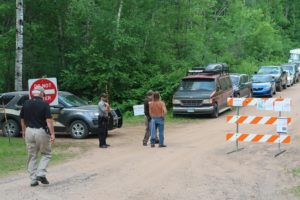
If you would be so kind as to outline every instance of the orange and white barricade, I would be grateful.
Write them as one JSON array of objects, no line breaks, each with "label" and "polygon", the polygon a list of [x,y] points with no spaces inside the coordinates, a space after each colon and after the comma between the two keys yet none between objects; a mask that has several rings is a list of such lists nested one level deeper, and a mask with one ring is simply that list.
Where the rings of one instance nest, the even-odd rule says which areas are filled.
[{"label": "orange and white barricade", "polygon": [[[235,152],[239,150],[238,143],[241,142],[248,142],[271,143],[278,143],[279,152],[274,156],[277,156],[284,152],[280,150],[280,144],[283,143],[287,144],[291,142],[291,137],[287,133],[287,126],[291,124],[292,120],[290,117],[281,117],[282,112],[289,112],[291,109],[291,99],[287,98],[228,98],[226,103],[230,106],[234,106],[237,107],[237,115],[229,115],[225,118],[227,122],[236,124],[236,132],[231,132],[226,134],[226,140],[236,142],[236,150],[231,152]],[[277,126],[276,130],[277,134],[270,135],[259,133],[260,134],[252,133],[239,133],[239,124],[250,124],[257,125],[255,124],[266,125],[275,125]],[[280,112],[278,116],[255,116],[239,115],[239,108],[246,106],[256,106],[258,110],[271,110]]]}]

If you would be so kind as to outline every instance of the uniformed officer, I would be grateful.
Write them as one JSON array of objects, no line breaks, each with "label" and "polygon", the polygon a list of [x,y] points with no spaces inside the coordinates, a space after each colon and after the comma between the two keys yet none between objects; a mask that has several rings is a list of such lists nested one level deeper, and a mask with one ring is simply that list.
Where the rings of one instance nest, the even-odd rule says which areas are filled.
[{"label": "uniformed officer", "polygon": [[[26,101],[23,106],[20,114],[23,138],[25,138],[27,147],[28,154],[27,167],[30,177],[32,187],[37,186],[40,182],[43,184],[50,184],[46,177],[46,169],[51,158],[51,144],[53,144],[55,139],[55,135],[52,118],[49,105],[43,100],[45,93],[44,89],[40,86],[36,86],[32,92],[32,98]],[[41,154],[41,158],[39,163],[37,163],[38,156],[39,152]]]},{"label": "uniformed officer", "polygon": [[99,140],[99,147],[102,148],[106,148],[110,146],[106,142],[106,140],[108,132],[108,114],[110,109],[107,100],[108,100],[108,96],[106,93],[102,93],[100,97],[100,102],[99,100],[98,107],[99,113],[98,120],[99,130],[98,134]]}]

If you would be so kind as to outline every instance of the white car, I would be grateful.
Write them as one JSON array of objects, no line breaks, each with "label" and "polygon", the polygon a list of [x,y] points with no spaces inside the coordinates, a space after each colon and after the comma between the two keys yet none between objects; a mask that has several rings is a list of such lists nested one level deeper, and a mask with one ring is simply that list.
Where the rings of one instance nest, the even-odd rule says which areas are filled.
[{"label": "white car", "polygon": [[289,71],[290,70],[285,70],[287,73],[287,86],[289,87],[293,85],[294,83],[294,74]]}]

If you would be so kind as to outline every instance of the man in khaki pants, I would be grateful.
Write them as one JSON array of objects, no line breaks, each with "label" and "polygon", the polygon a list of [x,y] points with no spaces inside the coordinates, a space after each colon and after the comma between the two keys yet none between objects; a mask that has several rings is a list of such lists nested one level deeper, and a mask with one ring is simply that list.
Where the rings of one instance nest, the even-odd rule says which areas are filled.
[{"label": "man in khaki pants", "polygon": [[[52,118],[49,105],[43,100],[45,94],[44,89],[40,86],[36,86],[32,92],[33,97],[32,95],[31,99],[26,101],[23,106],[20,114],[23,138],[25,138],[27,147],[28,155],[27,166],[31,181],[31,186],[33,187],[39,185],[38,181],[44,184],[49,184],[49,183],[46,177],[46,169],[51,158],[51,146],[50,141],[53,145],[55,139],[55,135],[53,125]],[[41,154],[41,158],[39,164],[37,162],[39,152]]]}]

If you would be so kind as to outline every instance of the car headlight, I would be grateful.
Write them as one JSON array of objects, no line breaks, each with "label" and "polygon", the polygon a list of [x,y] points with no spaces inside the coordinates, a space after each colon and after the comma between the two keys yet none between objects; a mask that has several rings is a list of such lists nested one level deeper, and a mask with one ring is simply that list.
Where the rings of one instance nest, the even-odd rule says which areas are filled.
[{"label": "car headlight", "polygon": [[212,104],[212,99],[205,99],[201,102],[203,102],[203,104]]},{"label": "car headlight", "polygon": [[88,112],[88,114],[91,118],[95,118],[96,116],[96,119],[99,115],[99,113],[97,112]]},{"label": "car headlight", "polygon": [[173,99],[172,103],[175,104],[181,104],[181,101],[177,99]]}]

